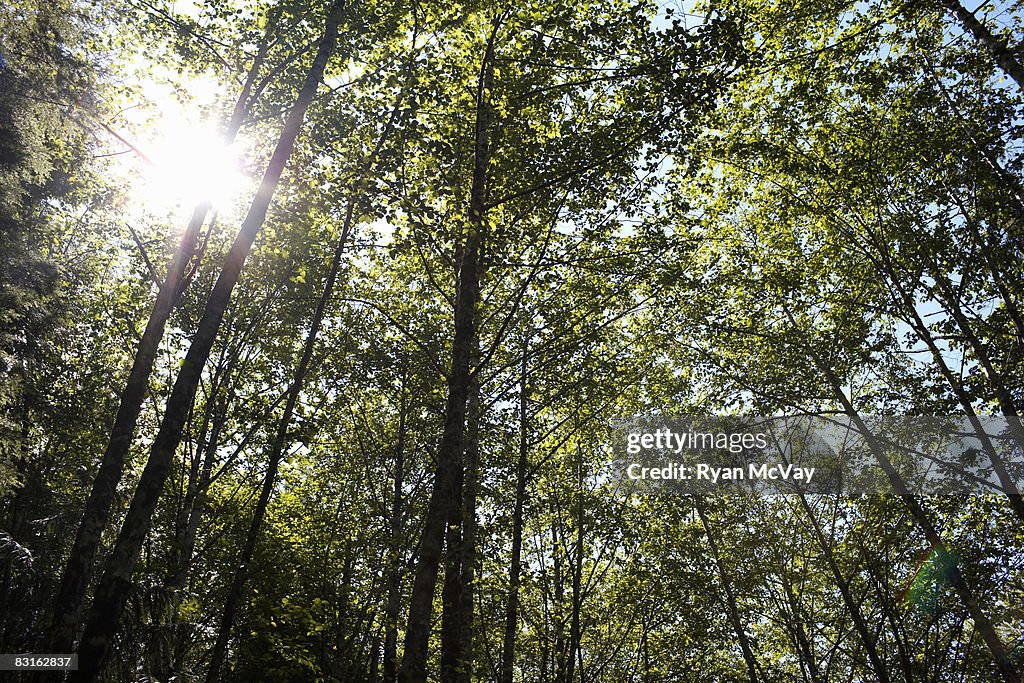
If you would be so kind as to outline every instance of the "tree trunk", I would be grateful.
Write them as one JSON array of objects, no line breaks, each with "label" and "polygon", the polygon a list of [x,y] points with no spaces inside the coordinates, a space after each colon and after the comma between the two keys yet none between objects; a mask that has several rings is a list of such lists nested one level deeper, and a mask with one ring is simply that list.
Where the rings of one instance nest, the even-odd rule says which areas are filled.
[{"label": "tree trunk", "polygon": [[226,421],[226,404],[230,399],[225,397],[223,404],[219,402],[220,372],[220,367],[213,380],[210,394],[203,412],[202,424],[196,447],[200,452],[195,454],[189,470],[187,488],[175,517],[174,539],[171,553],[169,574],[165,585],[168,590],[167,628],[170,636],[160,643],[161,654],[158,665],[154,672],[155,676],[161,680],[173,678],[183,645],[176,633],[179,623],[179,611],[196,541],[201,510],[204,505],[205,491],[208,484],[216,454],[222,428]]},{"label": "tree trunk", "polygon": [[471,372],[470,365],[476,331],[475,309],[479,293],[479,256],[484,241],[485,219],[485,185],[488,171],[490,124],[490,92],[493,80],[494,42],[501,21],[496,16],[487,45],[478,81],[476,107],[474,165],[471,190],[468,236],[463,247],[455,309],[455,326],[442,440],[438,452],[433,485],[427,508],[413,584],[405,640],[405,650],[398,679],[403,683],[421,683],[426,680],[427,653],[434,598],[447,520],[453,518],[453,509],[461,505],[457,490]]},{"label": "tree trunk", "polygon": [[403,382],[399,416],[399,425],[395,459],[395,469],[389,529],[389,560],[383,658],[383,676],[385,683],[394,683],[397,679],[397,658],[398,624],[401,596],[401,568],[403,561],[402,532],[404,465],[404,456],[407,425],[406,420],[405,388]]},{"label": "tree trunk", "polygon": [[570,640],[566,666],[567,681],[573,682],[577,665],[581,682],[587,680],[584,674],[581,641],[581,629],[580,618],[583,598],[582,591],[582,575],[584,548],[584,508],[583,504],[584,474],[582,451],[581,447],[577,443],[577,463],[576,536],[574,546],[572,576],[572,596],[570,620]]},{"label": "tree trunk", "polygon": [[987,242],[981,236],[974,224],[974,235],[989,271],[1004,308],[1011,320],[1017,337],[1017,345],[1024,345],[1024,320],[1018,307],[1015,298],[1007,286],[1006,279],[997,263]]},{"label": "tree trunk", "polygon": [[478,487],[480,407],[479,402],[480,389],[478,379],[474,376],[471,382],[468,404],[468,422],[466,443],[463,506],[462,568],[461,566],[462,586],[460,597],[459,645],[461,657],[455,683],[471,683],[473,671],[473,644],[474,604],[473,597],[475,585],[477,522],[476,518]]},{"label": "tree trunk", "polygon": [[563,619],[564,589],[561,553],[561,543],[557,526],[561,510],[552,510],[552,520],[551,524],[553,572],[554,598],[553,603],[554,631],[554,658],[555,682],[560,683],[568,683],[572,676],[567,676],[568,665],[565,646],[564,623]]},{"label": "tree trunk", "polygon": [[758,683],[756,660],[753,650],[740,616],[732,582],[719,551],[717,543],[712,532],[705,513],[703,501],[700,496],[694,496],[694,506],[706,536],[725,596],[730,622],[737,636],[747,668],[748,680],[752,683]]},{"label": "tree trunk", "polygon": [[903,675],[904,681],[910,683],[914,680],[913,669],[913,646],[908,643],[905,635],[901,630],[897,615],[903,611],[898,607],[898,602],[892,591],[887,590],[888,570],[883,568],[884,562],[879,559],[877,550],[870,550],[864,545],[862,537],[856,536],[859,549],[875,585],[881,607],[890,626]]},{"label": "tree trunk", "polygon": [[[922,55],[936,85],[952,111],[956,112],[962,129],[984,160],[986,164],[1008,191],[1012,194],[1014,201],[1009,204],[1008,208],[1018,220],[1024,220],[1024,189],[1018,179],[1003,166],[995,152],[986,144],[981,141],[975,132],[971,123],[958,108],[956,100],[951,96],[941,76],[937,73],[933,64],[923,51]],[[955,193],[950,193],[963,211],[965,221],[969,224],[973,223],[969,217],[968,212],[956,198]]]},{"label": "tree trunk", "polygon": [[[792,615],[794,636],[796,650],[800,655],[807,672],[807,676],[812,683],[819,683],[821,676],[806,631],[800,609],[800,605],[784,568],[780,573],[784,591]],[[906,683],[911,683],[911,679],[907,678]]]},{"label": "tree trunk", "polygon": [[1005,39],[994,35],[991,31],[957,0],[940,0],[942,7],[952,14],[965,30],[969,32],[990,54],[999,66],[1010,76],[1015,80],[1020,88],[1024,90],[1024,68],[1008,45]]},{"label": "tree trunk", "polygon": [[[476,522],[476,484],[479,430],[479,382],[472,376],[467,406],[467,427],[462,465],[458,483],[462,504],[456,517],[450,519],[446,541],[445,580],[442,592],[441,657],[441,683],[459,683],[470,679],[472,671],[472,654],[471,650],[473,607],[472,597],[475,554]],[[480,357],[474,343],[475,361]]]},{"label": "tree trunk", "polygon": [[192,558],[195,548],[200,520],[205,510],[208,489],[211,481],[213,466],[216,461],[221,429],[225,423],[226,415],[218,414],[213,417],[214,422],[205,447],[200,470],[196,479],[194,490],[189,492],[185,505],[185,520],[184,525],[176,536],[176,542],[178,556],[173,573],[168,582],[168,587],[175,591],[182,590],[187,583]]},{"label": "tree trunk", "polygon": [[879,654],[861,610],[850,589],[849,583],[841,572],[831,548],[828,544],[817,518],[809,505],[803,492],[798,490],[797,494],[802,508],[810,521],[812,531],[823,553],[828,566],[847,610],[850,614],[865,649],[875,677],[882,683],[889,683],[890,679],[884,662]]},{"label": "tree trunk", "polygon": [[342,673],[340,677],[342,681],[352,680],[360,671],[359,661],[355,653],[355,645],[353,641],[352,624],[353,619],[351,601],[353,574],[355,559],[353,551],[353,540],[350,532],[345,540],[340,584],[339,588],[338,623],[338,632],[336,642],[337,651]]},{"label": "tree trunk", "polygon": [[502,654],[500,683],[513,683],[516,632],[518,628],[518,612],[521,565],[523,522],[523,512],[528,471],[528,396],[527,389],[528,337],[524,337],[521,366],[520,395],[520,433],[519,454],[516,470],[516,486],[512,517],[512,543],[509,573],[509,586],[506,607]]},{"label": "tree trunk", "polygon": [[188,484],[175,521],[175,538],[172,551],[171,567],[166,586],[174,593],[180,592],[186,584],[197,535],[199,521],[205,504],[205,493],[210,481],[222,430],[227,421],[227,410],[232,398],[230,390],[225,396],[220,397],[221,389],[229,383],[237,357],[236,353],[225,361],[223,357],[211,383],[211,387],[197,444],[203,453],[196,456],[190,468]]},{"label": "tree trunk", "polygon": [[342,4],[336,3],[330,10],[325,32],[296,101],[290,111],[259,188],[225,261],[223,268],[210,295],[192,342],[180,369],[147,463],[96,593],[79,652],[79,671],[72,673],[71,681],[93,681],[105,660],[131,585],[131,578],[143,541],[149,530],[151,518],[181,438],[182,430],[205,365],[233,291],[256,236],[264,222],[272,200],[301,128],[306,111],[314,98],[329,59],[334,49]]},{"label": "tree trunk", "polygon": [[[951,573],[950,581],[961,602],[975,622],[975,626],[990,652],[1000,676],[1005,683],[1020,683],[1021,679],[1013,663],[1008,657],[1006,649],[992,623],[981,609],[973,590],[961,573],[958,565],[953,565]],[[866,440],[871,450],[901,497],[932,547],[945,551],[945,544],[930,518],[910,491],[864,423],[843,394],[848,413]]]},{"label": "tree trunk", "polygon": [[[451,506],[446,530],[444,564],[444,577],[442,591],[440,678],[441,683],[455,683],[463,656],[459,641],[463,584],[462,583],[463,546],[462,535],[464,516],[464,505]],[[454,494],[456,500],[460,501],[464,499],[465,477],[464,457],[460,459],[455,478]]]},{"label": "tree trunk", "polygon": [[[1017,490],[1013,479],[1007,470],[1003,460],[978,417],[966,389],[950,368],[918,311],[912,292],[907,291],[897,273],[887,249],[887,244],[878,239],[872,246],[878,250],[878,256],[874,260],[876,265],[888,279],[891,287],[895,289],[898,296],[896,303],[904,308],[908,317],[907,321],[915,333],[928,349],[933,361],[959,401],[963,410],[984,450],[989,456],[1003,492],[1006,496],[1011,508],[1018,519],[1024,520],[1024,501]],[[1009,417],[1012,426],[1015,419]]]}]

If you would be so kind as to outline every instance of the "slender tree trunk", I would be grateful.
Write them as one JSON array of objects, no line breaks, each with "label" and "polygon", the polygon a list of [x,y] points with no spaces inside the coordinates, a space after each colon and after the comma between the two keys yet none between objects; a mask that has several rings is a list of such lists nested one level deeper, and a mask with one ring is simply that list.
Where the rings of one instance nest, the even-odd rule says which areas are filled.
[{"label": "slender tree trunk", "polygon": [[[186,271],[196,252],[201,229],[211,208],[211,203],[203,201],[195,207],[165,278],[160,287],[145,329],[139,343],[120,401],[105,451],[84,509],[54,603],[53,614],[46,638],[49,652],[70,652],[82,614],[83,603],[103,531],[107,526],[111,509],[130,449],[154,364],[170,314],[187,285]],[[231,144],[241,127],[255,80],[264,60],[266,42],[264,39],[250,69],[224,134],[225,143]]]},{"label": "slender tree trunk", "polygon": [[[444,578],[442,588],[441,638],[440,665],[440,683],[455,683],[460,665],[463,659],[459,640],[461,616],[460,611],[463,587],[462,582],[463,546],[462,535],[464,516],[464,505],[451,506],[447,523],[444,563]],[[464,458],[460,458],[460,462],[456,473],[454,491],[455,499],[460,501],[464,498],[465,478]]]},{"label": "slender tree trunk", "polygon": [[145,330],[140,340],[132,367],[122,393],[110,436],[85,507],[54,603],[54,611],[48,638],[50,652],[69,652],[80,620],[83,602],[102,534],[109,520],[110,511],[120,482],[166,323],[175,304],[186,268],[196,248],[199,233],[211,205],[204,202],[194,210],[177,252],[160,289]]},{"label": "slender tree trunk", "polygon": [[225,384],[229,382],[237,356],[233,355],[225,361],[224,357],[211,383],[211,389],[204,411],[203,421],[196,447],[201,449],[201,454],[196,456],[190,468],[188,485],[175,521],[175,537],[170,571],[166,586],[174,593],[179,593],[186,583],[196,540],[198,525],[208,486],[221,437],[221,432],[227,420],[227,407],[231,400],[230,393],[222,398],[220,393]]},{"label": "slender tree trunk", "polygon": [[548,632],[552,619],[552,601],[549,588],[551,584],[549,580],[548,565],[543,550],[543,535],[539,532],[535,538],[535,544],[540,572],[541,617],[544,629],[540,639],[540,679],[545,682],[550,680],[549,671],[554,668],[551,663],[554,659],[552,643],[552,638],[548,637]]},{"label": "slender tree trunk", "polygon": [[642,629],[640,641],[639,653],[641,672],[641,679],[642,683],[650,683],[651,679],[651,662],[648,635],[649,631],[649,627],[646,621],[642,625]]},{"label": "slender tree trunk", "polygon": [[457,490],[471,373],[470,365],[476,331],[475,307],[479,294],[479,257],[486,227],[485,206],[485,185],[488,172],[490,128],[490,91],[493,83],[494,43],[500,22],[496,17],[486,48],[477,87],[474,163],[470,202],[469,230],[462,252],[455,310],[455,326],[442,440],[438,452],[434,479],[419,547],[419,556],[415,571],[406,632],[404,654],[399,676],[401,683],[421,683],[426,680],[427,653],[434,599],[447,520],[453,517],[452,508],[462,505]]},{"label": "slender tree trunk", "polygon": [[[472,653],[471,648],[473,608],[472,596],[475,554],[476,522],[476,464],[479,448],[479,384],[475,376],[471,378],[470,392],[467,404],[467,427],[462,467],[459,478],[459,486],[462,503],[457,517],[449,520],[445,569],[445,580],[442,592],[441,660],[441,683],[456,683],[469,680],[472,672]],[[474,343],[474,362],[478,362],[479,352]]]},{"label": "slender tree trunk", "polygon": [[[1019,344],[1024,344],[1024,322],[1015,297],[1007,286],[1006,279],[995,257],[993,246],[988,238],[984,235],[976,218],[972,216],[968,207],[954,191],[950,190],[950,197],[957,207],[978,251],[981,255],[991,281],[996,290],[1011,321]],[[1021,188],[998,163],[994,158],[990,164],[1001,182],[1017,196]],[[967,123],[963,121],[962,126],[975,146],[985,157],[992,156],[990,151],[983,148],[971,131]],[[1018,219],[1024,221],[1024,211],[1021,211],[1022,206],[1011,203],[1011,208]],[[943,90],[947,102],[951,102],[951,97]],[[994,250],[1000,250],[1002,246],[997,241]]]},{"label": "slender tree trunk", "polygon": [[747,669],[749,683],[758,683],[757,666],[755,655],[739,613],[738,606],[732,582],[719,551],[718,545],[713,534],[704,509],[704,503],[700,496],[694,496],[694,506],[705,533],[725,596],[730,622],[737,636]]},{"label": "slender tree trunk", "polygon": [[567,681],[573,682],[577,665],[579,669],[580,681],[586,681],[583,665],[581,641],[582,637],[580,619],[583,598],[582,591],[582,575],[584,548],[584,516],[583,511],[584,473],[582,449],[577,443],[577,463],[576,536],[574,544],[572,575],[572,587],[570,623],[570,641],[567,656]]},{"label": "slender tree trunk", "polygon": [[1020,88],[1024,89],[1024,68],[1004,38],[994,35],[991,31],[957,0],[940,0],[942,7],[955,17],[964,30],[968,31],[989,53],[1000,67],[1015,80]]},{"label": "slender tree trunk", "polygon": [[476,518],[478,487],[480,408],[479,402],[480,388],[478,379],[475,375],[471,381],[468,403],[468,420],[463,499],[463,522],[462,553],[459,634],[460,660],[455,683],[471,683],[473,671],[473,641],[474,605],[473,596],[475,588],[477,522]]},{"label": "slender tree trunk", "polygon": [[[968,343],[984,374],[1001,413],[1006,419],[1007,427],[1019,453],[1024,451],[1024,426],[1021,422],[1019,408],[1001,373],[997,369],[990,356],[986,345],[981,342],[966,315],[952,284],[937,264],[929,260],[933,277],[938,286],[941,301]],[[986,435],[981,435],[980,440],[989,450],[994,469],[1012,508],[1020,520],[1024,521],[1024,499],[996,449],[994,442]],[[984,429],[979,420],[974,420],[971,424],[977,423],[976,431],[980,432]]]},{"label": "slender tree trunk", "polygon": [[211,479],[222,429],[227,417],[221,413],[213,416],[213,424],[205,446],[201,467],[197,477],[194,489],[187,497],[185,510],[186,516],[184,525],[177,535],[178,559],[173,573],[168,582],[168,588],[179,592],[186,586],[197,539],[198,527],[206,506],[207,494]]},{"label": "slender tree trunk", "polygon": [[812,532],[821,549],[833,578],[865,649],[875,677],[882,683],[890,683],[886,665],[879,653],[858,603],[853,596],[849,583],[841,572],[831,547],[826,539],[816,516],[807,501],[802,491],[797,492],[801,507],[811,524]]},{"label": "slender tree trunk", "polygon": [[[842,404],[846,414],[852,419],[858,431],[862,434],[874,457],[909,510],[931,547],[943,550],[947,547],[930,517],[910,490],[854,407],[842,387],[842,383],[829,364],[824,361],[811,345],[805,343],[805,348],[828,383],[837,401]],[[973,590],[961,573],[958,566],[954,565],[951,572],[950,581],[961,602],[974,621],[976,629],[989,650],[1001,679],[1006,683],[1020,683],[1021,679],[1013,664],[999,635],[979,604]],[[795,331],[800,331],[787,308],[786,314]]]},{"label": "slender tree trunk", "polygon": [[362,184],[375,167],[381,150],[392,131],[399,115],[401,102],[406,92],[403,88],[371,153],[364,164],[358,181],[353,184],[351,197],[347,206],[341,233],[336,243],[328,274],[303,345],[303,349],[288,389],[286,401],[272,444],[260,493],[225,604],[216,641],[212,652],[206,679],[207,683],[215,683],[225,662],[227,647],[236,616],[242,602],[250,564],[256,548],[263,522],[276,481],[276,476],[288,445],[292,419],[306,378],[311,368],[315,347],[329,303],[334,293],[353,223],[357,203],[361,201]]},{"label": "slender tree trunk", "polygon": [[[821,677],[819,669],[804,626],[804,620],[801,614],[801,607],[785,569],[779,573],[793,620],[793,628],[795,644],[811,683],[818,683]],[[911,683],[909,679],[904,683]]]},{"label": "slender tree trunk", "polygon": [[219,277],[212,291],[167,403],[162,422],[115,546],[99,584],[79,651],[79,670],[71,675],[71,681],[93,681],[105,660],[131,585],[131,576],[174,456],[181,439],[182,429],[233,290],[255,238],[264,222],[272,200],[301,128],[306,111],[314,98],[335,45],[342,4],[336,3],[330,10],[324,35],[297,99],[289,113],[278,142],[259,188],[226,259]]},{"label": "slender tree trunk", "polygon": [[[1013,663],[1008,657],[1006,649],[992,623],[982,610],[973,590],[961,573],[958,565],[953,565],[951,572],[950,581],[961,602],[975,622],[975,627],[989,650],[1000,676],[1005,683],[1020,683],[1021,679]],[[848,398],[843,395],[848,413],[855,423],[858,429],[865,437],[871,450],[924,533],[925,537],[934,548],[945,550],[945,544],[930,518],[906,485],[858,414],[854,412]]]},{"label": "slender tree trunk", "polygon": [[352,581],[355,559],[353,551],[352,536],[350,532],[345,539],[339,595],[338,620],[338,630],[336,645],[343,674],[340,678],[344,681],[351,680],[360,670],[358,658],[355,654],[355,645],[353,640],[351,596],[352,590]]},{"label": "slender tree trunk", "polygon": [[876,550],[865,547],[861,538],[857,536],[857,542],[870,574],[875,584],[879,597],[879,602],[891,629],[905,683],[913,683],[914,677],[913,655],[911,653],[912,646],[908,643],[897,619],[898,603],[891,591],[886,590],[887,583],[887,573],[878,559]]},{"label": "slender tree trunk", "polygon": [[552,542],[553,575],[554,595],[554,656],[555,680],[559,683],[567,683],[571,680],[571,676],[567,676],[568,658],[566,654],[563,616],[564,592],[561,551],[561,543],[557,527],[559,510],[554,510],[552,516],[551,530]]},{"label": "slender tree trunk", "polygon": [[395,469],[389,527],[389,560],[387,594],[385,613],[385,630],[383,650],[383,676],[385,683],[394,683],[397,679],[397,658],[398,624],[401,596],[401,585],[403,552],[402,547],[402,523],[404,492],[404,457],[407,423],[407,411],[404,394],[405,390],[403,379],[402,395],[400,401],[399,424],[395,460]]},{"label": "slender tree trunk", "polygon": [[170,571],[166,583],[168,591],[167,627],[170,631],[168,638],[160,643],[162,652],[155,674],[161,680],[172,678],[184,644],[175,634],[179,624],[179,611],[195,545],[199,518],[197,511],[202,507],[205,490],[216,454],[222,428],[226,420],[225,412],[218,404],[219,379],[215,378],[208,402],[204,410],[203,421],[196,447],[202,451],[194,456],[190,469],[187,488],[176,515],[174,539],[170,562]]},{"label": "slender tree trunk", "polygon": [[519,455],[516,468],[516,487],[512,518],[512,544],[509,571],[509,586],[506,606],[502,653],[500,683],[513,683],[516,633],[518,628],[519,587],[520,581],[523,525],[523,512],[528,471],[528,396],[527,387],[528,343],[529,337],[525,336],[523,344],[520,386],[520,432]]},{"label": "slender tree trunk", "polygon": [[374,635],[374,636],[371,646],[371,654],[369,672],[369,679],[370,683],[376,683],[379,679],[379,654],[381,645],[379,632]]},{"label": "slender tree trunk", "polygon": [[[995,152],[989,146],[981,141],[975,132],[971,123],[960,110],[955,99],[951,96],[942,78],[937,73],[933,64],[925,52],[921,51],[922,56],[933,78],[934,82],[939,89],[951,110],[956,112],[962,129],[984,159],[985,163],[1010,193],[1015,201],[1011,202],[1008,208],[1018,220],[1024,220],[1024,188],[1016,177],[1003,166]],[[969,217],[968,212],[961,206],[965,220],[970,224],[974,223]],[[954,199],[959,204],[955,197],[955,193],[951,192]]]}]

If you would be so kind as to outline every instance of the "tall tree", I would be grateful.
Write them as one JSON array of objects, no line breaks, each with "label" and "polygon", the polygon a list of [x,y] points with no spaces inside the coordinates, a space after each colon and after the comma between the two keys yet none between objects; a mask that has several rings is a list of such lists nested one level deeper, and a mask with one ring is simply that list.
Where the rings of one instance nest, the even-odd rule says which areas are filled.
[{"label": "tall tree", "polygon": [[492,20],[481,63],[476,93],[472,178],[469,202],[468,225],[461,248],[462,256],[458,271],[458,289],[455,301],[455,321],[443,436],[438,450],[435,477],[421,537],[405,638],[405,647],[398,679],[404,683],[426,680],[427,651],[434,595],[439,569],[446,522],[460,515],[461,498],[458,494],[466,413],[471,375],[470,365],[473,340],[476,336],[476,309],[479,292],[479,258],[487,230],[485,196],[490,152],[491,98],[494,74],[495,42],[505,17],[498,13]]},{"label": "tall tree", "polygon": [[[204,200],[195,206],[173,258],[162,281],[144,330],[136,348],[132,366],[119,397],[119,403],[106,446],[82,515],[54,603],[52,622],[47,640],[49,651],[69,652],[82,618],[83,603],[102,535],[109,521],[111,510],[128,456],[162,339],[173,309],[189,283],[188,272],[198,253],[201,232],[212,207],[210,201]],[[252,99],[257,96],[257,79],[264,65],[268,43],[276,27],[276,18],[271,16],[223,133],[224,144],[230,145],[240,130]]]},{"label": "tall tree", "polygon": [[130,507],[94,597],[79,650],[80,666],[71,680],[91,681],[98,675],[105,660],[124,605],[133,570],[175,451],[180,442],[183,423],[191,405],[200,377],[248,253],[265,218],[302,126],[304,116],[316,93],[335,47],[343,7],[337,3],[328,8],[324,33],[298,96],[289,113],[257,194],[241,227],[208,301],[191,346],[180,370],[172,393],[168,400],[160,428]]}]

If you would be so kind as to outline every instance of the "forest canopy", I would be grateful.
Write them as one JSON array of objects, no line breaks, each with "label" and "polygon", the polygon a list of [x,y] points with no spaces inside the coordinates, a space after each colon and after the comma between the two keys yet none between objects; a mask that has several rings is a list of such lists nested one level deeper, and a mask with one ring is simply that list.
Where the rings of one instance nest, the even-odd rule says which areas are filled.
[{"label": "forest canopy", "polygon": [[[373,0],[8,0],[0,9],[0,666],[16,681],[750,682],[1020,682],[1024,673],[1024,152],[1024,5],[1014,2],[553,0],[380,3]],[[736,425],[760,415],[843,423],[882,485],[856,491],[802,486],[832,475],[782,460],[729,469],[737,474],[803,472],[785,492],[632,486],[616,451],[673,450],[666,425],[682,418]],[[967,449],[894,451],[878,425],[888,420],[954,419]],[[940,459],[970,486],[923,488],[904,467]],[[771,446],[768,429],[729,434],[717,431],[732,456]],[[684,473],[683,464],[635,461],[633,471]]]}]

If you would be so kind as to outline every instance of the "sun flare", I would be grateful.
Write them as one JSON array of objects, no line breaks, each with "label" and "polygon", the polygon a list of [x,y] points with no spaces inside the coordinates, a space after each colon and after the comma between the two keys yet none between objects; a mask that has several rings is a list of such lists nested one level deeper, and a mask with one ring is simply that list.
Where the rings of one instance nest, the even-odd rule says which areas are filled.
[{"label": "sun flare", "polygon": [[151,164],[146,175],[142,196],[154,207],[172,207],[182,204],[189,206],[208,201],[216,209],[225,209],[231,206],[248,181],[242,171],[242,160],[236,149],[228,144],[209,127],[193,124],[186,120],[166,121],[148,154]]},{"label": "sun flare", "polygon": [[205,201],[221,212],[231,209],[249,185],[245,167],[244,143],[239,138],[229,142],[223,135],[223,124],[217,112],[224,112],[223,89],[213,78],[190,78],[186,96],[169,88],[163,79],[150,79],[140,85],[141,105],[128,107],[124,112],[125,135],[120,142],[127,142],[135,153],[123,157],[122,172],[138,212],[160,215],[189,209]]}]

